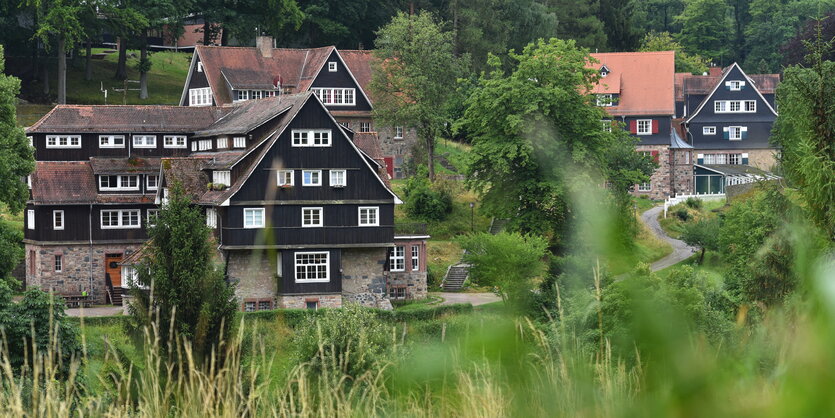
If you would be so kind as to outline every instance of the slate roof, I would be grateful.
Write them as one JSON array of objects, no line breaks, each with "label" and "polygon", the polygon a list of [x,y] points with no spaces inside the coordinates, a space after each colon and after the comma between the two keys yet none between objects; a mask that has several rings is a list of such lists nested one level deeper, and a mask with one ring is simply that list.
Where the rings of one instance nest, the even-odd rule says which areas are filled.
[{"label": "slate roof", "polygon": [[159,172],[160,162],[160,158],[112,158],[90,157],[90,165],[94,174],[115,174],[138,173],[144,173],[153,174]]},{"label": "slate roof", "polygon": [[96,181],[91,162],[37,162],[35,170],[32,175],[32,202],[36,204],[48,205],[57,204],[80,204],[103,203],[114,204],[118,203],[137,204],[154,203],[154,195],[97,193]]},{"label": "slate roof", "polygon": [[674,91],[675,79],[675,58],[674,51],[650,52],[594,53],[589,54],[599,62],[594,64],[589,63],[586,67],[598,70],[605,65],[611,72],[594,87],[591,93],[598,94],[612,93],[621,95],[617,105],[605,108],[608,113],[614,116],[643,115],[673,115],[675,111]]},{"label": "slate roof", "polygon": [[27,133],[73,133],[100,132],[183,133],[192,132],[210,125],[230,111],[226,108],[147,105],[57,105],[47,114],[27,129]]},{"label": "slate roof", "polygon": [[225,116],[218,120],[210,126],[195,132],[196,137],[246,133],[254,129],[294,106],[299,107],[307,97],[308,93],[301,93],[297,94],[286,94],[255,100],[250,100],[229,105],[223,107],[228,111]]},{"label": "slate roof", "polygon": [[207,192],[206,184],[210,182],[208,175],[204,170],[208,161],[212,158],[207,155],[204,156],[162,158],[162,172],[165,179],[166,187],[171,188],[176,183],[182,185],[186,193],[190,195],[194,200],[199,201],[202,195]]}]

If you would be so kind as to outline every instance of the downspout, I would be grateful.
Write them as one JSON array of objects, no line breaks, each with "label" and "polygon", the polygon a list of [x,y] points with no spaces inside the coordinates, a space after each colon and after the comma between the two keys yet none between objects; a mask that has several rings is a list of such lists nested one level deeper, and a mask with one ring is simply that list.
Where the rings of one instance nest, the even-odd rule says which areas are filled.
[{"label": "downspout", "polygon": [[89,238],[90,260],[89,264],[90,266],[90,277],[89,282],[90,296],[93,296],[94,271],[93,268],[94,252],[93,248],[92,227],[92,217],[93,205],[92,202],[89,206],[88,222],[89,232]]}]

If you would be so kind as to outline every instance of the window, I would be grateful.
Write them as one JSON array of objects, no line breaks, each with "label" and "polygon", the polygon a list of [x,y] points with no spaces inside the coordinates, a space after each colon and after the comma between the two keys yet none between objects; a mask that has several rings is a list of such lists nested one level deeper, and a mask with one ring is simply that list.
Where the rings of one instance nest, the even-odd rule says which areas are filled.
[{"label": "window", "polygon": [[346,187],[346,170],[330,170],[330,181],[329,183],[331,187]]},{"label": "window", "polygon": [[715,101],[714,104],[714,111],[717,113],[726,112],[727,106],[727,102],[723,101]]},{"label": "window", "polygon": [[141,217],[139,209],[131,209],[127,210],[101,210],[101,229],[128,229],[139,228],[141,227],[140,218]]},{"label": "window", "polygon": [[740,165],[741,163],[741,154],[728,154],[728,163],[732,165]]},{"label": "window", "polygon": [[744,101],[737,100],[733,101],[714,101],[714,109],[715,113],[756,113],[756,100],[746,100]]},{"label": "window", "polygon": [[198,151],[198,142],[196,141],[192,141],[191,146],[191,151],[194,152]]},{"label": "window", "polygon": [[147,217],[146,221],[148,226],[156,226],[157,221],[159,214],[159,209],[148,209],[147,212]]},{"label": "window", "polygon": [[217,149],[223,149],[228,148],[228,138],[226,137],[220,137],[218,138],[217,139]]},{"label": "window", "polygon": [[124,141],[125,137],[122,135],[99,135],[99,148],[124,148]]},{"label": "window", "polygon": [[203,66],[202,62],[197,62],[197,72],[203,72]]},{"label": "window", "polygon": [[647,182],[649,183],[642,183],[638,185],[638,191],[642,191],[646,192],[647,191],[651,191],[651,183]]},{"label": "window", "polygon": [[233,147],[236,148],[246,148],[246,137],[241,136],[239,137],[234,137],[233,140]]},{"label": "window", "polygon": [[317,310],[318,308],[318,300],[307,300],[306,299],[305,304],[306,309],[311,310]]},{"label": "window", "polygon": [[133,148],[156,148],[156,135],[133,135]]},{"label": "window", "polygon": [[46,148],[81,148],[81,135],[46,135]]},{"label": "window", "polygon": [[189,89],[189,106],[208,106],[212,105],[212,92],[210,87],[203,88]]},{"label": "window", "polygon": [[729,89],[732,91],[740,91],[742,88],[743,84],[742,82],[737,80],[733,80],[728,82]]},{"label": "window", "polygon": [[596,96],[596,105],[598,106],[605,107],[609,107],[614,106],[613,95],[611,94],[599,94],[597,95]]},{"label": "window", "polygon": [[758,103],[754,100],[749,100],[751,101],[744,101],[744,110],[745,112],[754,113],[756,112],[756,103]]},{"label": "window", "polygon": [[263,228],[265,224],[265,208],[243,208],[244,222],[244,227],[249,229],[254,228]]},{"label": "window", "polygon": [[341,105],[346,106],[355,105],[355,88],[312,88],[312,90],[322,102],[324,105]]},{"label": "window", "polygon": [[323,227],[323,217],[322,215],[323,211],[323,207],[302,207],[302,227]]},{"label": "window", "polygon": [[716,133],[716,127],[714,126],[706,126],[704,127],[703,128],[703,135],[715,135]]},{"label": "window", "polygon": [[35,210],[31,209],[27,210],[27,227],[30,231],[35,229]]},{"label": "window", "polygon": [[292,146],[297,147],[327,147],[331,145],[331,130],[292,130]]},{"label": "window", "polygon": [[329,281],[329,252],[297,252],[295,255],[295,282],[325,282]]},{"label": "window", "polygon": [[212,146],[212,140],[210,139],[204,139],[206,140],[202,140],[198,141],[198,150],[200,151],[211,150]]},{"label": "window", "polygon": [[405,299],[406,297],[406,287],[401,285],[402,286],[393,286],[389,288],[389,298],[392,299]]},{"label": "window", "polygon": [[164,135],[164,148],[187,148],[187,140],[186,136],[178,135]]},{"label": "window", "polygon": [[738,112],[740,111],[741,103],[740,101],[730,101],[729,104],[729,111],[732,112]]},{"label": "window", "polygon": [[637,120],[637,135],[648,135],[652,133],[652,120],[644,119],[640,119],[642,120]]},{"label": "window", "polygon": [[741,140],[742,138],[743,127],[735,126],[730,126],[732,127],[728,127],[729,136],[728,140]]},{"label": "window", "polygon": [[244,312],[255,312],[256,310],[256,306],[257,306],[255,301],[246,301],[244,304]]},{"label": "window", "polygon": [[331,72],[336,72],[337,70],[337,63],[335,62],[328,62],[328,71]]},{"label": "window", "polygon": [[270,301],[265,301],[261,300],[263,301],[258,301],[258,310],[268,310],[272,309],[272,302]]},{"label": "window", "polygon": [[53,229],[58,230],[63,230],[64,228],[64,211],[62,210],[54,210],[53,213]]},{"label": "window", "polygon": [[135,175],[101,175],[99,178],[99,189],[102,191],[139,191],[139,176]]},{"label": "window", "polygon": [[371,123],[369,122],[360,122],[360,125],[359,132],[371,132]]},{"label": "window", "polygon": [[227,187],[231,185],[231,172],[228,170],[214,170],[213,173],[213,178],[212,182],[215,184],[221,184],[227,186]]},{"label": "window", "polygon": [[608,132],[612,132],[612,120],[611,120],[603,119],[605,120],[601,120],[601,123],[603,131]]},{"label": "window", "polygon": [[33,136],[27,136],[27,137],[29,144],[30,147],[34,148],[34,140]]},{"label": "window", "polygon": [[159,177],[158,175],[147,175],[146,178],[146,189],[149,190],[154,190],[154,191],[158,189]]},{"label": "window", "polygon": [[390,255],[390,271],[395,272],[400,272],[405,271],[405,246],[396,246],[391,249]]},{"label": "window", "polygon": [[303,186],[321,186],[321,170],[303,170]]},{"label": "window", "polygon": [[277,170],[277,185],[280,187],[289,187],[294,185],[294,170]]},{"label": "window", "polygon": [[379,226],[379,207],[359,207],[359,215],[358,226]]},{"label": "window", "polygon": [[403,137],[404,130],[403,126],[395,126],[394,138],[397,139],[402,139]]},{"label": "window", "polygon": [[210,207],[206,209],[206,225],[212,229],[216,229],[217,227],[217,212],[215,208]]},{"label": "window", "polygon": [[420,247],[417,245],[413,245],[411,248],[411,271],[418,271],[419,269],[419,261]]},{"label": "window", "polygon": [[233,90],[234,96],[233,102],[239,102],[254,99],[258,99],[275,96],[277,92],[273,90]]},{"label": "window", "polygon": [[57,272],[62,272],[62,267],[63,262],[62,255],[56,254],[54,258],[54,271]]}]

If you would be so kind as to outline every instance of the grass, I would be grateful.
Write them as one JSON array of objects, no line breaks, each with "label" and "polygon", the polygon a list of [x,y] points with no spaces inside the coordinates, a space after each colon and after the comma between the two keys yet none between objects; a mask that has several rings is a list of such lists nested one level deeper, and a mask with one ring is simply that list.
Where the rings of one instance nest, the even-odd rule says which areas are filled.
[{"label": "grass", "polygon": [[16,214],[11,214],[7,206],[4,204],[0,204],[0,219],[12,225],[17,229],[22,231],[24,226],[24,214],[22,210]]},{"label": "grass", "polygon": [[609,258],[608,263],[609,271],[614,275],[618,275],[631,272],[638,263],[645,263],[649,264],[662,258],[670,254],[673,251],[671,245],[657,237],[638,219],[639,231],[632,250],[623,250],[615,251]]},{"label": "grass", "polygon": [[715,285],[721,285],[724,281],[725,266],[719,254],[711,251],[706,252],[704,260],[702,264],[698,263],[700,253],[696,253],[689,258],[679,263],[656,272],[660,277],[665,278],[669,277],[673,272],[680,269],[684,266],[688,266],[693,267],[696,271],[701,273],[709,282]]},{"label": "grass", "polygon": [[408,311],[421,309],[428,306],[432,306],[437,305],[443,302],[443,298],[439,296],[430,294],[426,298],[422,299],[392,301],[392,304],[395,309],[401,311]]},{"label": "grass", "polygon": [[[702,201],[701,207],[697,208],[691,208],[684,202],[669,208],[666,219],[662,211],[659,215],[658,220],[662,228],[670,237],[677,238],[681,235],[685,224],[698,221],[701,219],[712,218],[726,206],[725,201]],[[688,220],[686,222],[676,214],[680,212],[687,213]]]},{"label": "grass", "polygon": [[[436,142],[436,156],[435,169],[437,174],[454,175],[463,174],[466,163],[466,158],[472,147],[470,145],[444,139],[438,139]],[[454,170],[451,170],[441,164],[438,157],[443,157],[453,166]]]},{"label": "grass", "polygon": [[463,253],[463,251],[457,242],[445,240],[433,240],[427,241],[427,255],[428,279],[430,288],[439,286],[441,281],[446,273],[448,267],[459,262]]}]

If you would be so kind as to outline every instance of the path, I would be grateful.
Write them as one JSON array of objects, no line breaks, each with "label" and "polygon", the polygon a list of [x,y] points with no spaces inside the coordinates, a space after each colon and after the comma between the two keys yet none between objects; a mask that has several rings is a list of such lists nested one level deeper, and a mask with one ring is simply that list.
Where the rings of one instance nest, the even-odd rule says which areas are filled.
[{"label": "path", "polygon": [[82,310],[84,317],[96,317],[120,315],[124,312],[124,306],[104,306],[102,307],[78,308],[68,308],[64,311],[68,316],[75,317],[82,316]]},{"label": "path", "polygon": [[475,306],[501,301],[501,298],[493,293],[477,293],[444,292],[440,293],[432,293],[445,299],[439,305],[447,305],[459,303],[469,303]]},{"label": "path", "polygon": [[663,210],[663,206],[656,206],[646,211],[641,214],[641,220],[652,232],[656,236],[670,244],[673,248],[673,252],[667,256],[651,264],[651,271],[657,271],[678,263],[692,256],[699,248],[693,247],[680,240],[669,237],[661,227],[658,221],[658,216]]}]

